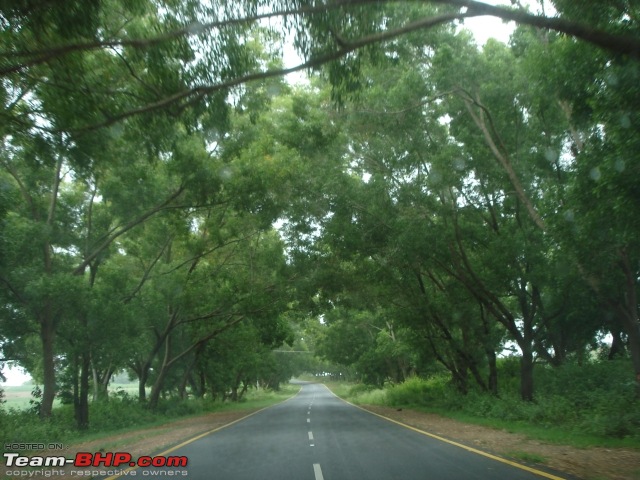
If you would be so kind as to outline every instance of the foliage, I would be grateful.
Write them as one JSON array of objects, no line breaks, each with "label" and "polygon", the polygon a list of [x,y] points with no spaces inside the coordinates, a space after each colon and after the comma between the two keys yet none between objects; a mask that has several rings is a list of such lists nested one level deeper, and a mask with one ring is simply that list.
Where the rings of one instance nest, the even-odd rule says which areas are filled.
[{"label": "foliage", "polygon": [[113,434],[113,432],[167,423],[177,418],[202,415],[215,411],[262,407],[274,404],[294,394],[296,390],[286,386],[282,391],[277,393],[270,390],[251,390],[242,406],[226,402],[215,402],[210,399],[182,399],[174,398],[162,400],[156,412],[152,411],[124,390],[120,390],[113,395],[108,402],[98,402],[91,405],[91,427],[82,432],[72,428],[74,413],[73,406],[65,405],[55,408],[52,417],[45,422],[39,420],[38,415],[28,409],[18,410],[10,408],[8,412],[0,411],[0,427],[3,433],[3,443],[0,447],[0,452],[4,452],[4,443],[23,443],[30,439],[53,439],[57,442],[71,443],[86,438],[95,438],[105,434]]},{"label": "foliage", "polygon": [[[594,430],[625,436],[637,421],[631,404],[640,392],[638,157],[640,76],[637,8],[627,3],[586,2],[578,9],[565,0],[553,1],[560,18],[532,14],[516,2],[509,8],[474,5],[461,9],[458,2],[337,2],[318,6],[291,0],[204,3],[193,0],[171,1],[160,9],[151,1],[5,2],[0,9],[0,284],[0,346],[2,357],[26,368],[43,387],[32,407],[45,421],[52,416],[57,391],[73,407],[77,428],[88,429],[90,405],[109,401],[108,386],[114,374],[125,369],[138,379],[138,401],[162,411],[163,397],[240,398],[255,384],[275,387],[301,370],[359,379],[380,389],[388,384],[390,402],[444,398],[463,410],[473,397],[480,412],[552,422],[563,417],[581,423],[571,407],[592,412]],[[617,401],[594,385],[588,398],[574,397],[552,386],[577,361],[575,377],[591,382],[582,374],[607,334],[613,340],[606,356],[629,365],[625,389],[615,389]],[[509,45],[491,40],[479,49],[470,34],[456,27],[465,18],[489,14],[518,23]],[[309,85],[293,88],[282,80],[281,40],[290,34],[309,71]],[[418,380],[443,371],[453,387]],[[517,365],[497,361],[507,347],[518,351]],[[260,23],[257,17],[280,16],[284,22]],[[611,418],[615,407],[626,411],[622,423]],[[617,371],[617,363],[602,363],[602,371]]]},{"label": "foliage", "polygon": [[[491,419],[515,424],[519,423],[550,428],[558,428],[568,433],[602,438],[623,439],[640,442],[640,404],[634,394],[634,383],[628,381],[626,373],[627,363],[619,360],[615,362],[595,361],[585,365],[571,363],[552,370],[548,367],[540,366],[535,370],[540,394],[535,402],[525,402],[518,398],[518,384],[498,398],[476,390],[463,397],[457,395],[446,375],[433,376],[427,379],[414,377],[401,384],[389,386],[383,390],[373,390],[369,387],[356,385],[348,391],[346,398],[361,404],[379,404],[397,407],[424,408],[439,412],[456,412],[480,419]],[[517,380],[517,370],[510,374]],[[509,369],[509,361],[504,364]]]},{"label": "foliage", "polygon": [[40,414],[42,398],[42,390],[37,384],[32,390],[31,395],[31,399],[29,399],[29,405],[28,412],[36,416]]}]

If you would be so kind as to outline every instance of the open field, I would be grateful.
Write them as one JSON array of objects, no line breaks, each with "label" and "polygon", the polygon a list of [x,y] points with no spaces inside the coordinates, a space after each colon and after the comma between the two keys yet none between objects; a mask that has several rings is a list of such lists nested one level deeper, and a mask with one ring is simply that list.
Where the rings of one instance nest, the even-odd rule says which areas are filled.
[{"label": "open field", "polygon": [[32,391],[35,386],[33,385],[23,385],[21,386],[11,386],[3,387],[5,398],[4,408],[9,409],[19,409],[19,410],[28,408],[30,405],[29,401],[32,399]]},{"label": "open field", "polygon": [[[32,384],[27,385],[2,387],[5,394],[5,398],[4,409],[16,409],[20,410],[30,408],[30,403],[29,402],[32,398],[32,391],[36,385]],[[133,383],[121,384],[117,383],[109,386],[109,392],[112,394],[122,391],[132,396],[137,396],[138,391],[138,387],[137,383]],[[60,401],[56,399],[54,406],[60,405]]]}]

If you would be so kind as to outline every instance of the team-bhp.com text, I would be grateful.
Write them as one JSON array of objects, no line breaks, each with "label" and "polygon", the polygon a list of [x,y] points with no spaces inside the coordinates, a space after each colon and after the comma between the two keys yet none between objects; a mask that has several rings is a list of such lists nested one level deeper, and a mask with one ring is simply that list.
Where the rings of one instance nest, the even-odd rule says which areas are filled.
[{"label": "team-bhp.com text", "polygon": [[[131,454],[124,452],[112,452],[100,453],[78,452],[73,459],[62,456],[24,456],[17,453],[4,453],[5,466],[10,468],[39,467],[59,468],[69,465],[80,468],[123,469],[113,473],[135,475],[135,471],[127,471],[127,467],[186,467],[189,459],[185,456],[142,456],[134,460]],[[10,476],[31,477],[37,476],[46,477],[57,475],[66,475],[64,470],[18,470],[5,472]],[[71,470],[69,476],[94,476],[94,472],[90,470]],[[187,471],[165,470],[166,476],[185,475]],[[143,470],[143,475],[148,472]]]}]

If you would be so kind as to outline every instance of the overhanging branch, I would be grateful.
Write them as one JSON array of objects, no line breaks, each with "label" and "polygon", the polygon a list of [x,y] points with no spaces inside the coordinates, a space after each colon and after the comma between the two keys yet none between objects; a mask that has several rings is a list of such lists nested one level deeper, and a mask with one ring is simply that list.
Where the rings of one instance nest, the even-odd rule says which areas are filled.
[{"label": "overhanging branch", "polygon": [[339,59],[354,51],[367,46],[388,41],[394,39],[410,32],[432,27],[455,20],[476,16],[478,14],[472,13],[461,14],[460,13],[439,15],[410,22],[399,28],[365,36],[355,40],[344,42],[341,48],[335,51],[315,57],[294,67],[257,72],[231,79],[212,85],[196,87],[176,93],[157,101],[117,114],[102,122],[77,129],[70,130],[70,132],[79,133],[104,128],[123,120],[137,115],[154,112],[183,102],[183,107],[196,102],[207,96],[216,92],[254,81],[283,76],[299,71],[317,68],[325,64]]}]

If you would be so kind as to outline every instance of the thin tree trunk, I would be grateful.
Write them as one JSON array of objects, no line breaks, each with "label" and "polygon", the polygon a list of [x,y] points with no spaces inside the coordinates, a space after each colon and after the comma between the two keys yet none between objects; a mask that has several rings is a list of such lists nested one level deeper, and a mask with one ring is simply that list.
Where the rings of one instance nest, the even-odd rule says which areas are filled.
[{"label": "thin tree trunk", "polygon": [[40,328],[40,335],[42,347],[43,377],[43,388],[42,401],[40,411],[41,418],[49,418],[52,413],[52,409],[55,396],[56,383],[55,378],[54,344],[55,340],[55,331],[50,312],[45,312],[44,317],[41,321]]},{"label": "thin tree trunk", "polygon": [[170,335],[167,335],[165,339],[165,350],[160,370],[152,388],[149,400],[149,405],[152,410],[157,407],[162,390],[164,386],[164,381],[171,365],[170,361],[171,341]]},{"label": "thin tree trunk", "polygon": [[488,388],[489,392],[495,396],[499,396],[498,383],[497,356],[495,350],[488,348],[485,350],[487,358],[489,370],[488,383]]},{"label": "thin tree trunk", "polygon": [[82,360],[80,374],[80,384],[79,407],[76,417],[77,423],[77,427],[82,430],[88,429],[89,423],[89,401],[88,403],[89,394],[90,357],[88,352],[82,352]]},{"label": "thin tree trunk", "polygon": [[616,323],[615,325],[615,320],[611,320],[613,325],[610,328],[610,333],[612,337],[612,341],[608,356],[608,360],[612,360],[623,355],[626,350],[624,343],[621,336],[622,332],[620,327]]},{"label": "thin tree trunk", "polygon": [[91,370],[92,370],[93,388],[93,402],[97,402],[99,398],[99,383],[98,376],[97,372],[95,368],[92,363]]},{"label": "thin tree trunk", "polygon": [[78,356],[74,355],[72,366],[73,381],[72,382],[72,390],[74,410],[74,416],[77,425],[79,420],[80,402],[79,371],[79,365]]},{"label": "thin tree trunk", "polygon": [[110,380],[114,372],[111,363],[104,373],[100,381],[99,397],[104,400],[108,400],[109,396],[108,387]]},{"label": "thin tree trunk", "polygon": [[522,351],[522,355],[520,363],[521,368],[520,375],[521,386],[520,391],[522,400],[527,401],[533,401],[534,397],[534,381],[533,374],[534,370],[533,353],[533,349],[531,344],[527,345],[525,340],[520,347]]},{"label": "thin tree trunk", "polygon": [[140,402],[146,402],[146,384],[148,377],[149,367],[143,367],[139,374],[139,378],[138,393]]},{"label": "thin tree trunk", "polygon": [[[519,199],[525,207],[530,217],[536,226],[542,231],[546,231],[546,225],[526,193],[514,169],[505,146],[494,127],[493,121],[489,111],[478,99],[475,99],[469,94],[460,89],[465,95],[464,101],[468,111],[474,122],[482,132],[486,142],[494,156],[505,172]],[[480,116],[470,107],[473,105],[478,106],[481,110]],[[485,121],[485,114],[489,121],[489,127]]]},{"label": "thin tree trunk", "polygon": [[620,264],[625,276],[625,302],[623,306],[623,316],[622,314],[623,325],[628,336],[628,346],[635,374],[636,388],[637,395],[640,395],[640,316],[638,310],[638,300],[636,288],[636,283],[637,275],[632,268],[630,259],[627,251],[624,248],[620,253],[621,260]]},{"label": "thin tree trunk", "polygon": [[499,394],[498,387],[497,355],[491,341],[491,331],[489,323],[485,313],[484,307],[480,303],[480,315],[483,326],[485,353],[487,359],[489,371],[488,380],[488,384],[487,384],[489,392],[496,396]]},{"label": "thin tree trunk", "polygon": [[[55,321],[52,309],[51,301],[47,300],[44,306],[44,311],[40,323],[41,328],[40,333],[42,345],[43,359],[43,393],[40,414],[41,418],[49,418],[52,413],[53,403],[55,396],[56,381],[55,378],[55,350],[54,346],[55,340]],[[62,166],[62,157],[58,157],[55,168],[51,197],[49,203],[46,225],[50,228],[55,217],[60,180],[60,174]],[[43,263],[45,275],[49,275],[53,272],[52,253],[50,240],[46,239],[42,245],[43,251]]]}]

